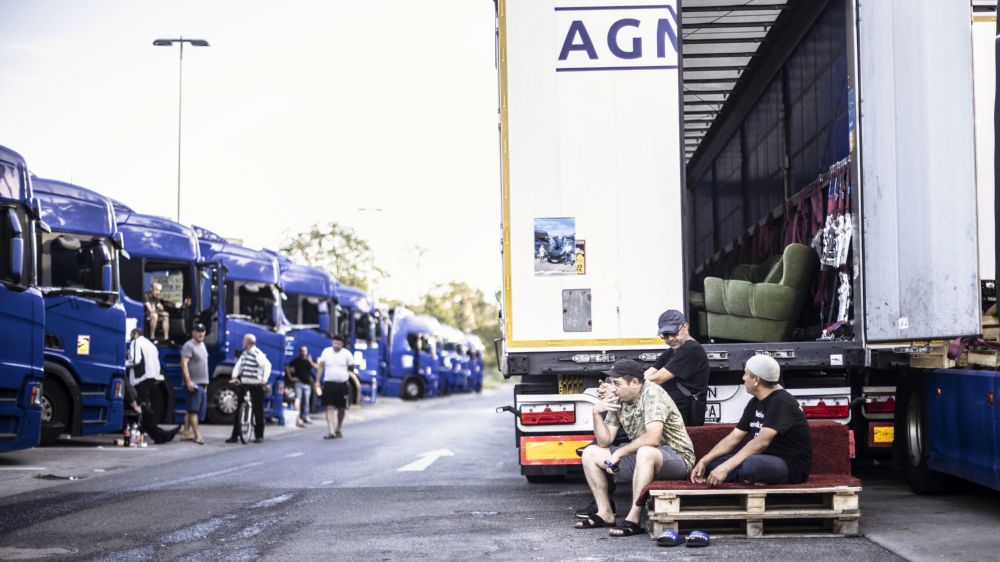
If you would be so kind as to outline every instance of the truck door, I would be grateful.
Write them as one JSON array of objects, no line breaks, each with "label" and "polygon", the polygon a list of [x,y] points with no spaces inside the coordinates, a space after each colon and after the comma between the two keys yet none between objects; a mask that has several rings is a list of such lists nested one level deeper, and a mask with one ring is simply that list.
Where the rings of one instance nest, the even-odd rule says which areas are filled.
[{"label": "truck door", "polygon": [[977,257],[976,175],[974,131],[971,14],[969,2],[913,2],[902,0],[853,0],[852,82],[855,113],[850,116],[855,178],[859,178],[860,222],[861,282],[863,333],[868,343],[942,338],[976,334],[980,332],[980,297]]}]

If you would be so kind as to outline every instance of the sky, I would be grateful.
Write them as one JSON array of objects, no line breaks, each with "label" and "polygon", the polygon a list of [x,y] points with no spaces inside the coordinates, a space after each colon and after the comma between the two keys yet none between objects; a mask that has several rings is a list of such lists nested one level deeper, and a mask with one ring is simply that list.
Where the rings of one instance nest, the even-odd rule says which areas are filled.
[{"label": "sky", "polygon": [[72,182],[115,198],[140,212],[177,218],[179,48],[152,46],[153,39],[183,37],[209,40],[210,48],[184,47],[181,155],[181,222],[202,226],[252,247],[277,248],[285,234],[306,231],[312,223],[332,221],[355,228],[375,248],[376,262],[391,274],[378,288],[378,296],[413,302],[436,282],[463,281],[491,296],[500,286],[500,227],[494,7],[491,0],[238,1],[0,0],[0,143],[21,153],[36,176]]}]

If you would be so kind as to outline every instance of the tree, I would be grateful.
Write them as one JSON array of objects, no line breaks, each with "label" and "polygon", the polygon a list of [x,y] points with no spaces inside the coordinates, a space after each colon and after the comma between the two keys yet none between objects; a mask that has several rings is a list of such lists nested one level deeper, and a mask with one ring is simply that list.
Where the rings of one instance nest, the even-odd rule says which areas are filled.
[{"label": "tree", "polygon": [[436,285],[425,294],[418,305],[411,307],[418,313],[425,314],[435,317],[441,322],[455,327],[467,333],[473,333],[479,336],[487,347],[486,358],[488,363],[496,367],[496,357],[489,351],[493,341],[499,337],[500,331],[497,306],[486,298],[481,290],[473,288],[463,282],[452,282]]},{"label": "tree", "polygon": [[387,272],[375,264],[374,254],[367,240],[363,239],[352,228],[333,222],[324,224],[318,223],[311,226],[308,231],[292,235],[287,235],[279,250],[294,261],[323,269],[333,275],[340,283],[369,291],[381,280],[388,276]]}]

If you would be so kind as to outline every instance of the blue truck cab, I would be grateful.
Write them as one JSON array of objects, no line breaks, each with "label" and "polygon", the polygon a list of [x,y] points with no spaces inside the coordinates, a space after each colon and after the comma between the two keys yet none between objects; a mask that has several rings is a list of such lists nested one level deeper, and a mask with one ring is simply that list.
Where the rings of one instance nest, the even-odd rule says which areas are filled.
[{"label": "blue truck cab", "polygon": [[30,178],[25,160],[13,150],[0,146],[0,330],[4,335],[0,340],[0,453],[33,447],[39,444],[41,434],[44,324],[45,312],[43,294],[38,290],[34,257],[36,244],[35,231],[41,214],[39,202],[33,196]]},{"label": "blue truck cab", "polygon": [[468,359],[465,353],[465,341],[464,334],[455,327],[448,325],[441,325],[439,333],[440,347],[439,359],[440,371],[440,377],[443,393],[458,393],[467,391],[469,374],[468,365]]},{"label": "blue truck cab", "polygon": [[202,266],[200,274],[211,281],[202,286],[202,302],[210,298],[210,310],[201,317],[207,328],[216,334],[215,346],[209,347],[209,377],[207,418],[210,423],[232,424],[237,404],[237,392],[229,383],[245,334],[252,334],[256,337],[257,347],[265,353],[272,365],[269,381],[269,390],[264,393],[264,418],[281,418],[287,343],[285,335],[281,333],[280,314],[279,265],[274,255],[229,242],[211,231],[195,226]]},{"label": "blue truck cab", "polygon": [[480,337],[476,334],[468,333],[465,334],[466,342],[466,352],[469,359],[470,376],[469,383],[469,391],[482,392],[485,369],[485,358],[484,360],[485,347]]},{"label": "blue truck cab", "polygon": [[180,349],[190,336],[195,321],[202,321],[206,327],[205,345],[209,348],[216,347],[218,342],[216,327],[211,321],[213,297],[217,300],[217,290],[213,290],[211,272],[199,263],[200,256],[197,236],[193,229],[166,218],[137,213],[123,204],[115,202],[115,209],[118,225],[124,236],[128,255],[120,261],[121,299],[126,310],[128,332],[137,327],[144,329],[146,336],[152,339],[151,328],[143,300],[154,282],[161,285],[160,301],[169,317],[169,333],[157,341],[161,371],[168,384],[160,385],[161,393],[151,393],[152,408],[159,416],[162,423],[181,422],[186,411],[187,394],[180,366]]},{"label": "blue truck cab", "polygon": [[346,346],[354,355],[357,368],[356,376],[351,379],[351,396],[354,403],[366,402],[375,403],[378,390],[380,371],[384,370],[382,353],[379,316],[380,312],[376,309],[374,301],[367,293],[358,288],[342,285],[336,287],[337,300],[341,311],[340,324],[340,333],[346,338]]},{"label": "blue truck cab", "polygon": [[39,286],[44,297],[45,317],[41,444],[48,444],[56,441],[61,434],[88,435],[121,430],[122,425],[126,337],[126,313],[119,297],[119,253],[123,249],[123,237],[117,227],[112,203],[109,199],[82,187],[58,181],[34,178],[32,182],[34,193],[41,201],[42,219],[50,228],[50,232],[38,232],[36,237]]},{"label": "blue truck cab", "polygon": [[282,309],[282,329],[286,336],[288,356],[286,358],[289,362],[297,356],[301,347],[305,346],[314,362],[318,360],[323,350],[331,345],[331,339],[336,324],[336,309],[333,298],[336,281],[326,272],[318,268],[296,264],[284,256],[271,252],[278,260],[280,268],[280,284],[283,292]]},{"label": "blue truck cab", "polygon": [[410,400],[438,396],[440,384],[438,374],[437,333],[441,330],[436,318],[424,315],[415,315],[410,311],[398,308],[393,312],[389,371],[384,394]]}]

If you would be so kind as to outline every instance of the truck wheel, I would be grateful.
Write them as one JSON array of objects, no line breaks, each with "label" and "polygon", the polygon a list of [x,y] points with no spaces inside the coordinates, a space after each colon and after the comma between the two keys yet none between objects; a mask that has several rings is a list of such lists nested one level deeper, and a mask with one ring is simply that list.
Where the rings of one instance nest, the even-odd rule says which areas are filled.
[{"label": "truck wheel", "polygon": [[60,384],[53,379],[46,377],[43,381],[41,432],[40,445],[49,445],[56,442],[61,434],[69,431],[70,413],[70,404],[65,392]]},{"label": "truck wheel", "polygon": [[361,398],[360,391],[354,380],[349,380],[349,394],[348,398],[351,406],[356,406],[361,404]]},{"label": "truck wheel", "polygon": [[905,413],[905,432],[904,437],[905,453],[903,460],[903,468],[911,488],[916,494],[931,494],[939,492],[943,489],[943,475],[930,469],[927,464],[929,453],[929,438],[927,434],[927,422],[925,408],[922,393],[918,388],[912,388],[908,395]]},{"label": "truck wheel", "polygon": [[207,422],[214,424],[232,425],[235,419],[238,397],[234,386],[230,385],[225,377],[221,377],[211,381],[208,390],[208,401],[206,415]]},{"label": "truck wheel", "polygon": [[408,400],[416,400],[424,397],[424,390],[422,382],[417,378],[411,377],[404,380],[401,389],[401,398]]},{"label": "truck wheel", "polygon": [[526,480],[530,483],[536,484],[549,483],[556,483],[561,482],[565,479],[565,475],[562,474],[558,475],[525,475]]}]

